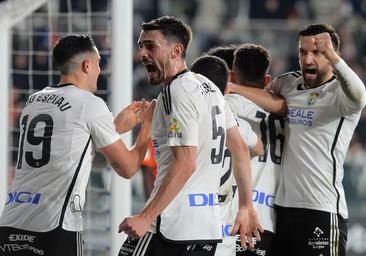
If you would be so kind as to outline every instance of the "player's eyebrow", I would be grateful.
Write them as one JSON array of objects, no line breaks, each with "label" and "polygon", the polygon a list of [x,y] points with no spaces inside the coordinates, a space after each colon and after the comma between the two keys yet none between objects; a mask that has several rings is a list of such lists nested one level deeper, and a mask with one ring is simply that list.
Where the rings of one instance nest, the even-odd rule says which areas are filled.
[{"label": "player's eyebrow", "polygon": [[137,43],[138,45],[147,44],[155,44],[157,43],[153,40],[151,40],[145,39],[147,40],[138,41]]}]

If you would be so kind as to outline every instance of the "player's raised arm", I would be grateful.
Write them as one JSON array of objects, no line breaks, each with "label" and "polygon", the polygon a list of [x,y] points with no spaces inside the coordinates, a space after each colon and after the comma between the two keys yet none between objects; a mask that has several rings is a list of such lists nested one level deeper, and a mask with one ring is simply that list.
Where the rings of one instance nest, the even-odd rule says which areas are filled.
[{"label": "player's raised arm", "polygon": [[334,49],[331,39],[330,33],[325,32],[314,36],[313,42],[320,53],[324,55],[328,60],[333,67],[333,71],[337,76],[339,80],[343,91],[351,101],[359,103],[362,108],[366,103],[366,96],[365,87],[362,81],[352,69],[348,66],[344,60],[340,58],[338,51]]},{"label": "player's raised arm", "polygon": [[142,115],[145,108],[148,106],[149,102],[144,100],[140,101],[135,101],[120,111],[117,115],[114,120],[115,127],[117,132],[120,134],[124,133],[132,129],[137,123],[141,122]]},{"label": "player's raised arm", "polygon": [[[126,130],[128,125],[132,127],[141,119],[141,126],[139,134],[133,147],[129,150],[121,140],[117,140],[116,142],[105,147],[99,150],[108,158],[114,170],[121,176],[125,178],[130,178],[136,173],[146,153],[151,135],[151,124],[153,112],[156,102],[154,99],[151,103],[147,104],[144,103],[146,102],[134,103],[128,106],[118,114],[115,120],[115,125],[117,130]],[[124,121],[125,125],[120,123]]]}]

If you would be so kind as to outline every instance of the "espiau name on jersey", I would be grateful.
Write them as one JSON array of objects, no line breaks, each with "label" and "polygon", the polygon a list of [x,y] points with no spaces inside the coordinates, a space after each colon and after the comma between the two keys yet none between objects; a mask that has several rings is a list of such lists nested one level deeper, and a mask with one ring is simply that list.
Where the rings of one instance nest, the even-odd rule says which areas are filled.
[{"label": "espiau name on jersey", "polygon": [[201,94],[204,95],[205,95],[210,92],[214,92],[216,91],[215,88],[208,83],[205,82],[200,85]]},{"label": "espiau name on jersey", "polygon": [[71,108],[72,107],[69,102],[64,102],[65,100],[65,98],[59,95],[52,93],[41,93],[37,94],[31,95],[25,105],[27,106],[27,105],[32,103],[35,102],[40,102],[53,104],[57,106],[60,110],[61,111],[66,111],[66,110]]}]

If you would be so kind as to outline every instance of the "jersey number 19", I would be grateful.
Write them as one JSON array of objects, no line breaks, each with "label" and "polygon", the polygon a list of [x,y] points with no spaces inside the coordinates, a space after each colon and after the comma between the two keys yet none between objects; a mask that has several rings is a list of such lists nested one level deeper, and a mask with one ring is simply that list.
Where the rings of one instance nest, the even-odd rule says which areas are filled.
[{"label": "jersey number 19", "polygon": [[[23,149],[25,141],[25,136],[27,142],[31,145],[37,146],[42,144],[41,154],[41,158],[35,158],[32,151],[25,151],[25,160],[28,165],[34,168],[39,168],[45,165],[49,162],[50,158],[51,146],[51,140],[53,129],[54,122],[51,116],[47,114],[39,114],[30,121],[28,126],[28,121],[29,115],[25,115],[21,120],[22,132],[19,150],[18,157],[17,169],[21,169],[23,162]],[[36,128],[39,123],[45,123],[44,129],[43,136],[36,136],[35,133]]]}]

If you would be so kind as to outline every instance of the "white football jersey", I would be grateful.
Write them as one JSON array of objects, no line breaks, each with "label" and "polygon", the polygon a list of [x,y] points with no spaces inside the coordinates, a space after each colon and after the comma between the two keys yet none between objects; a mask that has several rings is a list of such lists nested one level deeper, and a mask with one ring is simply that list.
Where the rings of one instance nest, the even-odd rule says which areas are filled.
[{"label": "white football jersey", "polygon": [[[284,143],[284,118],[267,112],[246,98],[238,94],[228,94],[225,97],[231,109],[238,120],[244,120],[248,122],[256,134],[261,137],[264,147],[265,152],[263,156],[254,157],[251,161],[253,192],[253,203],[258,215],[261,224],[265,231],[275,232],[275,223],[274,200],[279,176],[282,157],[282,151]],[[238,200],[236,196],[234,199],[234,209],[238,210]]]},{"label": "white football jersey", "polygon": [[226,130],[236,125],[234,117],[219,90],[207,77],[186,71],[177,75],[172,82],[164,87],[158,98],[153,117],[153,129],[152,133],[155,157],[158,168],[158,173],[149,202],[155,195],[168,171],[173,159],[171,146],[193,146],[197,148],[196,169],[178,194],[164,210],[150,228],[150,232],[159,232],[167,239],[177,241],[208,240],[221,240],[221,230],[220,211],[218,205],[218,191],[222,168],[226,139]]},{"label": "white football jersey", "polygon": [[[233,171],[232,170],[231,154],[228,148],[225,148],[223,162],[222,164],[223,170],[220,180],[219,197],[219,203],[221,211],[222,221],[222,236],[229,236],[229,231],[234,222],[235,218],[236,210],[234,213],[232,210],[232,202],[234,195],[237,196],[236,189],[236,183]],[[243,139],[246,143],[249,148],[253,148],[256,144],[258,138],[256,134],[251,128],[250,124],[244,120],[240,120],[236,119],[239,129],[241,135]]]},{"label": "white football jersey", "polygon": [[[215,255],[219,256],[224,255],[235,255],[236,245],[236,236],[229,236],[234,223],[239,203],[236,181],[232,169],[231,154],[228,148],[226,148],[224,153],[223,168],[223,173],[220,180],[219,196],[218,197],[221,213],[222,233],[223,239],[222,243],[218,243],[216,248]],[[252,148],[256,145],[258,138],[256,133],[252,129],[249,123],[242,119],[235,118],[237,122],[241,136],[246,143],[248,148]],[[233,207],[233,200],[236,200],[236,207]]]},{"label": "white football jersey", "polygon": [[[272,82],[271,87],[276,93],[281,95],[287,100],[288,110],[285,126],[286,137],[283,156],[283,166],[276,196],[275,204],[286,207],[304,208],[341,214],[344,218],[348,218],[348,213],[342,181],[343,177],[343,163],[355,128],[360,117],[361,110],[364,106],[364,97],[358,102],[352,101],[345,95],[336,76],[316,88],[305,89],[301,72],[291,72],[277,78]],[[343,72],[354,72],[341,60],[335,67]],[[363,87],[362,82],[355,79],[350,83],[362,83],[358,86]]]},{"label": "white football jersey", "polygon": [[96,149],[104,147],[117,141],[120,137],[116,131],[113,122],[113,118],[104,101],[90,92],[83,90],[71,84],[47,87],[41,91],[35,93],[30,96],[20,118],[20,136],[17,168],[12,186],[4,210],[0,219],[0,226],[8,226],[30,231],[43,232],[52,230],[58,227],[71,231],[82,231],[82,211],[85,199],[85,191]]}]

